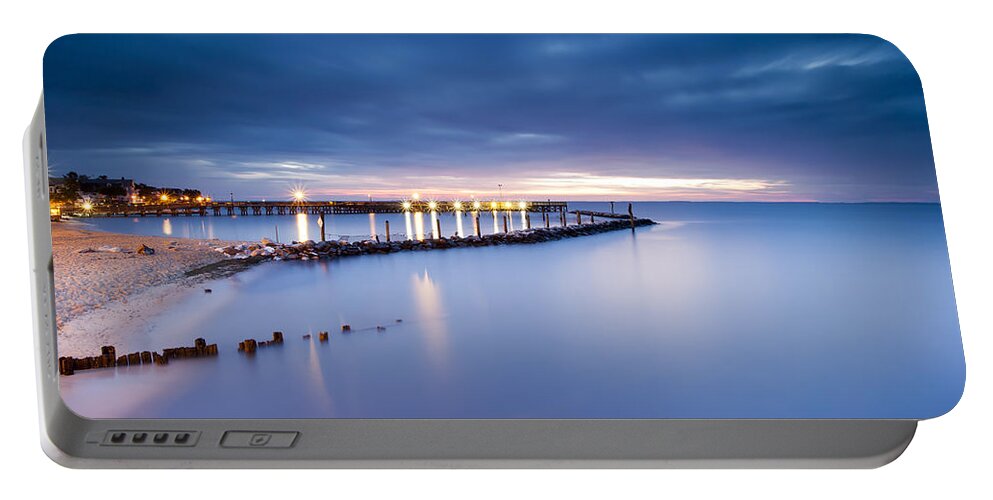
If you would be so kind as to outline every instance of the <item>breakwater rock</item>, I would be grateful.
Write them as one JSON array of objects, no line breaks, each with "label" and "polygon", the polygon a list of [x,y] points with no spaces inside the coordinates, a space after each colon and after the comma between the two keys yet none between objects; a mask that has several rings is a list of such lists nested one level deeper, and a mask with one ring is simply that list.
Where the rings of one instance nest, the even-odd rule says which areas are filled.
[{"label": "breakwater rock", "polygon": [[369,254],[382,254],[405,251],[418,251],[455,248],[521,244],[532,244],[569,238],[592,235],[607,232],[657,224],[649,219],[635,219],[631,220],[624,218],[588,224],[519,230],[503,233],[463,237],[456,236],[419,240],[387,241],[368,240],[352,242],[342,241],[313,241],[295,242],[288,244],[278,243],[265,239],[257,243],[250,243],[220,247],[214,250],[234,259],[250,259],[254,261],[310,260]]}]

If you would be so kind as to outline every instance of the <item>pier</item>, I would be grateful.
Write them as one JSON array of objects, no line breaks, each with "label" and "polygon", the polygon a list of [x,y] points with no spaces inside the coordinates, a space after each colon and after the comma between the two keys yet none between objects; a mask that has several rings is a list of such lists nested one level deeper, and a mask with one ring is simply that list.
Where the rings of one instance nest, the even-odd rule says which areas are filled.
[{"label": "pier", "polygon": [[531,213],[565,213],[568,208],[566,202],[556,201],[435,201],[417,200],[411,201],[395,200],[391,201],[242,201],[220,202],[183,202],[152,204],[115,204],[94,206],[81,212],[82,215],[105,217],[186,216],[259,216],[309,214],[317,215],[328,214],[379,214],[413,212],[444,212],[523,211]]}]

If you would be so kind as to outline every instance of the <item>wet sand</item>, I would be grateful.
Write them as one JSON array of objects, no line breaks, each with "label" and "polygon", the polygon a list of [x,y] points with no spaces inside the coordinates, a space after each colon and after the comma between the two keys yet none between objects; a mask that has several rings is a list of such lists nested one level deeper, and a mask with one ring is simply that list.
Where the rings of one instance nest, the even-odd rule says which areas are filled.
[{"label": "wet sand", "polygon": [[[215,247],[231,242],[130,235],[87,230],[85,224],[69,221],[52,224],[56,312],[60,355],[91,356],[103,345],[123,346],[125,332],[139,332],[144,318],[194,290],[192,286],[216,276],[207,272],[192,276],[186,274],[191,270],[226,260],[225,256],[215,251]],[[156,251],[151,256],[138,253],[136,249],[145,244]]]}]

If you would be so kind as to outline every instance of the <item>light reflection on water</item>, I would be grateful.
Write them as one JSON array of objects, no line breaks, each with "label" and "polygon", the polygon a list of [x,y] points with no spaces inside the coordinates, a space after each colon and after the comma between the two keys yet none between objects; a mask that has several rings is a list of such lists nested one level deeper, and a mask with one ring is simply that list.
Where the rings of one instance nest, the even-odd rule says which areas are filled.
[{"label": "light reflection on water", "polygon": [[[61,380],[69,407],[89,417],[398,418],[607,418],[920,418],[937,415],[952,405],[960,392],[965,371],[940,212],[937,205],[635,204],[635,213],[663,221],[663,225],[541,244],[363,256],[332,261],[268,263],[211,284],[211,295],[193,292],[183,302],[154,318],[146,335],[130,336],[119,352],[187,345],[201,334],[222,348],[217,359],[177,361],[165,367],[81,372]],[[250,358],[236,352],[236,342],[248,337],[266,339],[275,329],[285,332],[286,343]],[[335,219],[335,231],[367,228],[366,214]],[[146,218],[138,223],[116,218],[105,227],[153,227],[164,222]],[[381,214],[375,217],[414,219],[423,238],[423,215]],[[331,330],[331,342],[317,343],[316,331]],[[214,231],[231,236],[237,227],[217,225]],[[249,227],[266,217],[241,217]],[[340,333],[342,323],[353,325],[354,333]],[[439,215],[450,228],[452,214]],[[188,220],[174,217],[175,230]]]}]

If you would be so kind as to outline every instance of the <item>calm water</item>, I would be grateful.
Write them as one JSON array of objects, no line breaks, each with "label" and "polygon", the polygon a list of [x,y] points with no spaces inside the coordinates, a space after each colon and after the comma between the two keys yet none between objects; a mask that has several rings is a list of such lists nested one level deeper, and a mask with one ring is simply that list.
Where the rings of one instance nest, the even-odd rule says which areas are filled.
[{"label": "calm water", "polygon": [[[168,366],[93,371],[62,378],[63,395],[72,409],[89,417],[186,417],[509,418],[812,417],[917,418],[939,415],[958,401],[964,378],[964,365],[940,210],[937,205],[655,204],[636,204],[635,212],[664,222],[658,226],[543,244],[367,256],[332,261],[268,263],[210,285],[212,295],[197,294],[154,319],[154,328],[131,339],[127,351],[190,344],[197,335],[220,344],[219,358],[177,361]],[[171,218],[172,235],[257,240],[274,224],[293,235],[295,217]],[[99,229],[146,234],[164,234],[165,219],[147,218],[92,221]],[[267,339],[273,330],[285,331],[286,343],[249,357],[237,352],[236,343],[247,337]],[[334,232],[359,235],[369,232],[369,216],[335,216]],[[319,329],[333,332],[330,343],[317,343]],[[355,332],[339,333],[341,323],[351,324]],[[307,220],[308,236],[317,228]]]},{"label": "calm water", "polygon": [[[284,242],[314,240],[319,240],[321,233],[317,215],[300,214],[279,216],[230,216],[126,217],[78,219],[93,229],[122,233],[185,238],[257,241],[263,237]],[[416,213],[399,214],[325,215],[325,235],[328,240],[347,239],[353,241],[378,237],[385,241],[387,221],[389,225],[391,237],[397,239],[421,239],[437,237],[438,223],[444,236],[454,235],[469,236],[475,233],[475,223],[470,212],[448,213]],[[527,215],[519,211],[484,211],[479,214],[479,229],[481,234],[490,234],[502,231],[505,217],[509,231],[527,227]],[[530,222],[533,227],[540,227],[545,224],[540,213],[531,213]],[[559,214],[552,214],[548,224],[561,225]],[[609,205],[597,204],[576,204],[587,206],[609,209]],[[626,205],[616,205],[616,210],[626,212]],[[567,223],[575,223],[575,216],[569,214]]]}]

